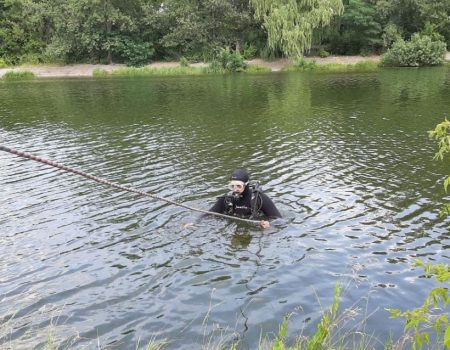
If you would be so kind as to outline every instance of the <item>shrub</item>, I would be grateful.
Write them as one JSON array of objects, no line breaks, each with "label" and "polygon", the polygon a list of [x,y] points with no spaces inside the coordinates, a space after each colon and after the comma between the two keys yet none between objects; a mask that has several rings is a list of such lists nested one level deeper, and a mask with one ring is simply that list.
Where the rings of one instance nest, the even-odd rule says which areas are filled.
[{"label": "shrub", "polygon": [[246,44],[243,51],[243,55],[244,59],[251,59],[255,58],[257,51],[257,47],[252,44]]},{"label": "shrub", "polygon": [[244,62],[244,58],[238,53],[232,52],[227,48],[223,48],[225,49],[221,49],[216,59],[220,64],[223,69],[230,72],[239,72],[243,71],[247,68],[247,64]]},{"label": "shrub", "polygon": [[189,67],[190,65],[190,63],[188,59],[184,57],[181,57],[180,62],[180,66],[183,67]]},{"label": "shrub", "polygon": [[383,42],[383,48],[388,49],[396,42],[400,40],[402,38],[398,28],[395,24],[391,23],[388,23],[384,28],[382,36]]},{"label": "shrub", "polygon": [[213,73],[222,73],[224,70],[220,62],[216,60],[212,60],[209,64],[208,68],[208,72]]},{"label": "shrub", "polygon": [[154,50],[151,44],[146,42],[134,42],[131,40],[125,40],[122,45],[119,45],[120,55],[124,58],[124,63],[128,66],[138,67],[143,66],[149,63],[151,58],[154,54]]},{"label": "shrub", "polygon": [[42,58],[40,54],[36,53],[29,53],[20,57],[19,62],[21,64],[34,64],[34,65],[42,63]]},{"label": "shrub", "polygon": [[306,60],[302,57],[294,63],[294,66],[296,70],[303,70],[301,71],[314,70],[316,67],[316,62],[314,61],[308,61]]},{"label": "shrub", "polygon": [[0,68],[6,68],[8,66],[6,62],[3,58],[0,58]]},{"label": "shrub", "polygon": [[324,58],[331,56],[329,55],[331,54],[327,51],[323,49],[320,49],[319,53],[319,57]]},{"label": "shrub", "polygon": [[381,64],[385,66],[407,66],[411,67],[426,66],[432,66],[442,64],[444,61],[444,56],[446,52],[446,44],[439,40],[434,40],[426,35],[414,34],[410,41],[408,42],[401,40],[396,41],[388,51],[382,57]]}]

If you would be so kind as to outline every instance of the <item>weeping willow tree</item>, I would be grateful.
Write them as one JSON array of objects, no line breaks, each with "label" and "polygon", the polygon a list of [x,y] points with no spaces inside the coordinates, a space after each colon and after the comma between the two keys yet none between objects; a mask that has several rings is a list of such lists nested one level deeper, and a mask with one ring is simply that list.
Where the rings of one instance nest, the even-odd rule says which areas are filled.
[{"label": "weeping willow tree", "polygon": [[264,26],[268,34],[268,44],[270,48],[274,50],[279,49],[288,57],[294,59],[302,57],[304,52],[311,47],[313,30],[329,24],[333,16],[343,13],[343,5],[342,0],[249,0],[254,8],[257,17],[262,20]]}]

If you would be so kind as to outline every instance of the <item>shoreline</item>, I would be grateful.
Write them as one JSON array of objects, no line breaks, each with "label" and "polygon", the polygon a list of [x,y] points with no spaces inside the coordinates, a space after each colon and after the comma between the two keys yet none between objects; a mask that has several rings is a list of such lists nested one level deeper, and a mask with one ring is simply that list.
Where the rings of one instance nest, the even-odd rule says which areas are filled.
[{"label": "shoreline", "polygon": [[[59,65],[27,65],[15,67],[0,68],[0,78],[9,71],[19,72],[26,71],[31,72],[37,77],[92,77],[94,70],[98,69],[110,72],[122,68],[126,68],[126,64],[111,64],[78,64],[58,66]],[[345,65],[368,61],[379,62],[381,56],[377,55],[369,56],[330,56],[325,58],[317,57],[305,57],[305,61],[315,61],[317,65],[334,64],[340,64]],[[268,68],[273,72],[281,71],[285,67],[293,63],[290,59],[283,58],[269,61],[258,58],[246,61],[248,64]],[[155,62],[143,67],[156,68],[180,67],[180,62]],[[190,67],[205,67],[209,64],[203,62],[190,64]],[[445,60],[450,62],[450,52],[446,53]]]},{"label": "shoreline", "polygon": [[[125,64],[111,64],[92,64],[54,65],[26,65],[14,67],[0,68],[0,78],[9,71],[19,72],[26,71],[31,72],[37,77],[92,77],[95,69],[104,70],[108,72],[127,67]],[[304,57],[308,61],[316,61],[317,64],[327,64],[331,63],[348,64],[354,64],[363,61],[379,61],[380,56],[330,56],[326,58],[314,57]],[[274,72],[280,71],[285,67],[293,63],[291,60],[284,58],[273,60],[265,60],[257,58],[250,60],[245,60],[248,64],[262,67],[269,68]],[[154,62],[143,67],[154,68],[171,68],[180,66],[180,62]],[[208,63],[191,63],[189,67],[206,67]]]}]

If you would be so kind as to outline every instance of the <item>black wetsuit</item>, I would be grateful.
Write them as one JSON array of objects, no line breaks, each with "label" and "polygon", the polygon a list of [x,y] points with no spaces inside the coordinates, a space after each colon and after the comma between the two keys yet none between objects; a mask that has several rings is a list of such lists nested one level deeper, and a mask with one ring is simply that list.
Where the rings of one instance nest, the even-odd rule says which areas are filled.
[{"label": "black wetsuit", "polygon": [[[260,191],[254,192],[247,186],[244,191],[239,197],[225,196],[218,197],[216,202],[209,211],[243,217],[250,217],[257,218],[261,216],[264,216],[268,218],[282,218],[280,213],[270,198]],[[252,191],[255,196],[257,193],[257,200],[252,200]],[[257,213],[252,213],[252,204],[256,209]]]}]

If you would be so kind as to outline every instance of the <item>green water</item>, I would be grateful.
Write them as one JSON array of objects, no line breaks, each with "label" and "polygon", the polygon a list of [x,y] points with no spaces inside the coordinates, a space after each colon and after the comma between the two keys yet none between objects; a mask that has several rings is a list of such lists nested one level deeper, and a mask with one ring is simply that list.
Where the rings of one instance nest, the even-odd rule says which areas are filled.
[{"label": "green water", "polygon": [[115,190],[5,153],[0,155],[0,180],[2,192],[0,210],[0,243],[1,283],[4,287],[0,318],[7,325],[0,338],[17,348],[43,345],[47,327],[58,314],[56,334],[63,346],[96,347],[98,343],[134,349],[138,341],[146,343],[153,336],[173,339],[169,349],[197,349],[209,339],[216,341],[240,338],[242,348],[256,349],[261,332],[276,333],[284,315],[295,310],[290,327],[292,337],[301,332],[311,334],[320,316],[321,306],[331,303],[335,283],[340,280],[350,285],[342,300],[342,308],[361,303],[369,318],[364,322],[365,331],[384,341],[391,333],[400,336],[404,325],[388,318],[385,307],[416,307],[432,284],[410,265],[417,256],[427,262],[449,262],[448,219],[438,219],[439,207],[446,197],[441,184],[450,166],[432,160],[436,147],[428,138],[426,132],[449,115],[450,75],[448,68],[425,69],[387,69],[376,73],[350,74],[277,73],[256,75],[87,79],[41,79],[0,83],[0,143],[48,158],[122,184],[126,184],[207,210],[219,195],[226,192],[227,178],[235,167],[246,166],[283,213],[285,223],[265,231],[248,225],[214,218],[203,219],[194,229],[187,230],[182,227],[197,216],[182,209]]}]

